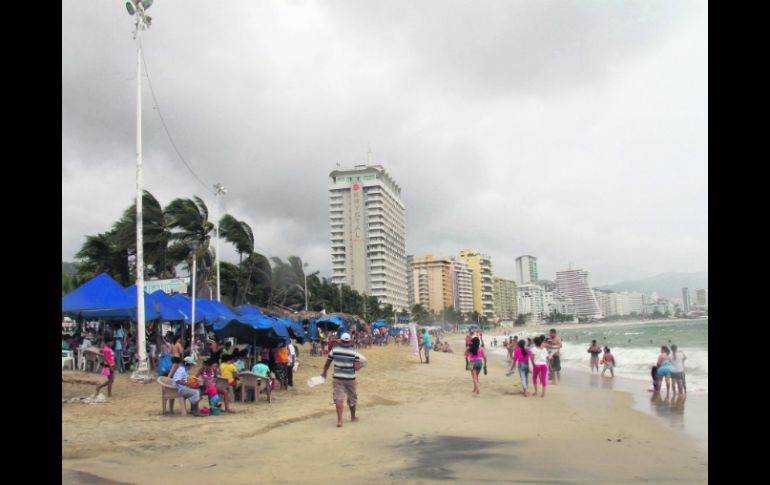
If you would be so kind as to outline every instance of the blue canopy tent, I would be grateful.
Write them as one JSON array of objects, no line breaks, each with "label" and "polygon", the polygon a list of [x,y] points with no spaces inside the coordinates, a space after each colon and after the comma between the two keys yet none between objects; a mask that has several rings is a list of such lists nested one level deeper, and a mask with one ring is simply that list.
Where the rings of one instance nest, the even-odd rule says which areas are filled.
[{"label": "blue canopy tent", "polygon": [[213,325],[215,322],[228,319],[223,315],[221,315],[219,311],[214,308],[210,300],[203,299],[199,298],[200,299],[196,299],[196,313],[201,312],[204,316],[204,321],[207,326]]},{"label": "blue canopy tent", "polygon": [[377,320],[370,325],[375,328],[379,328],[387,325],[385,321],[383,320]]},{"label": "blue canopy tent", "polygon": [[222,316],[229,320],[234,319],[239,317],[240,315],[220,302],[215,300],[209,301],[210,306]]},{"label": "blue canopy tent", "polygon": [[[181,311],[185,313],[186,317],[184,321],[187,325],[191,325],[190,317],[191,319],[192,311],[191,302],[188,298],[181,294],[177,293],[171,299],[175,300],[179,306]],[[198,310],[198,305],[196,300],[195,324],[202,323],[205,319],[204,314]]]},{"label": "blue canopy tent", "polygon": [[234,338],[245,343],[253,343],[254,346],[271,347],[279,347],[284,346],[290,337],[286,326],[273,318],[262,314],[258,315],[245,315],[228,321],[222,320],[215,323],[212,328],[216,335],[217,339]]},{"label": "blue canopy tent", "polygon": [[306,338],[304,330],[301,324],[289,318],[285,317],[281,317],[276,319],[286,327],[290,336],[295,339],[298,343],[302,344]]},{"label": "blue canopy tent", "polygon": [[238,307],[234,309],[244,315],[251,314],[261,314],[262,312],[254,306],[250,305],[247,305],[249,304]]},{"label": "blue canopy tent", "polygon": [[312,341],[316,341],[320,340],[318,332],[317,324],[315,319],[308,319],[303,325],[303,329],[305,333],[307,340]]},{"label": "blue canopy tent", "polygon": [[338,316],[326,316],[319,318],[316,322],[317,327],[326,331],[334,331],[343,330],[343,331],[347,329],[347,323],[342,317]]},{"label": "blue canopy tent", "polygon": [[159,310],[161,315],[161,319],[165,321],[182,321],[189,322],[190,316],[184,310],[180,302],[167,295],[163,290],[158,290],[151,294],[151,296],[159,305]]},{"label": "blue canopy tent", "polygon": [[96,317],[116,319],[136,319],[135,296],[133,302],[126,293],[124,288],[104,272],[84,284],[66,296],[62,297],[62,313],[71,313],[87,317]]},{"label": "blue canopy tent", "polygon": [[[156,305],[156,301],[148,294],[144,292],[144,304],[145,320],[155,320],[162,317]],[[137,312],[137,290],[136,285],[132,285],[124,290],[132,303],[133,307],[131,319],[135,321],[138,321]]]}]

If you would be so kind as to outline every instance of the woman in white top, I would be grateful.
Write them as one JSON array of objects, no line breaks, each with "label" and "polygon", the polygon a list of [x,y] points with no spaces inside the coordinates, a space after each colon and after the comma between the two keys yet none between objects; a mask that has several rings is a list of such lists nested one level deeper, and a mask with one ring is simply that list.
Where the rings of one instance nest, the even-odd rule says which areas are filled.
[{"label": "woman in white top", "polygon": [[546,378],[548,371],[548,361],[550,357],[543,337],[536,337],[534,340],[534,346],[532,350],[531,359],[534,371],[533,372],[533,379],[534,395],[537,395],[537,380],[539,375],[542,388],[541,398],[545,396]]}]

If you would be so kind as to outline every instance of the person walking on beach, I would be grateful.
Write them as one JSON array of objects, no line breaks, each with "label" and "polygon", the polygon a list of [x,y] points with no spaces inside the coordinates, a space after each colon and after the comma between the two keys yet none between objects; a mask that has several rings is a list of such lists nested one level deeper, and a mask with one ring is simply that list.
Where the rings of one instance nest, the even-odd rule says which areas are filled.
[{"label": "person walking on beach", "polygon": [[336,427],[343,427],[342,417],[344,409],[344,403],[346,399],[350,410],[351,423],[359,419],[356,415],[357,394],[356,377],[356,371],[360,370],[361,362],[360,355],[351,347],[351,336],[347,333],[343,333],[336,345],[329,353],[321,376],[325,379],[330,365],[334,362],[333,383],[333,397],[336,407],[338,421]]},{"label": "person walking on beach", "polygon": [[537,395],[538,387],[537,381],[539,376],[542,388],[541,397],[544,397],[545,393],[547,378],[549,356],[544,337],[541,336],[534,339],[534,347],[530,357],[533,367],[533,381],[534,395]]},{"label": "person walking on beach", "polygon": [[473,388],[472,395],[479,395],[480,390],[479,387],[479,373],[482,369],[482,361],[483,363],[483,369],[486,375],[486,357],[484,349],[481,346],[480,340],[478,337],[474,337],[471,341],[466,352],[466,361],[470,364],[473,383]]},{"label": "person walking on beach", "polygon": [[549,347],[552,352],[551,355],[551,368],[553,371],[553,382],[555,386],[560,380],[560,372],[561,368],[560,361],[560,351],[563,345],[562,339],[558,336],[555,329],[550,329],[549,334],[551,342]]},{"label": "person walking on beach", "polygon": [[104,342],[104,346],[102,350],[103,364],[102,374],[107,377],[107,381],[96,387],[96,394],[98,395],[101,389],[106,386],[108,391],[108,397],[112,397],[111,391],[114,380],[115,360],[112,348],[113,340],[111,337],[107,337]]},{"label": "person walking on beach", "polygon": [[514,361],[518,364],[518,368],[524,397],[528,397],[528,382],[530,370],[529,363],[532,357],[532,354],[530,350],[526,348],[525,342],[523,339],[519,341],[514,353]]},{"label": "person walking on beach", "polygon": [[288,389],[288,372],[289,354],[288,345],[274,349],[275,367],[275,372],[279,382],[281,391]]},{"label": "person walking on beach", "polygon": [[614,379],[614,373],[615,361],[614,357],[611,353],[610,348],[605,346],[604,349],[604,354],[602,359],[603,361],[604,367],[601,374],[603,377],[608,369]]},{"label": "person walking on beach", "polygon": [[588,353],[591,354],[590,359],[590,366],[592,373],[596,368],[596,372],[599,372],[599,355],[601,352],[601,348],[597,344],[597,340],[592,340],[592,344],[587,350]]},{"label": "person walking on beach", "polygon": [[431,337],[427,329],[425,329],[422,338],[423,346],[425,357],[425,363],[429,365],[429,353],[432,348],[432,344]]},{"label": "person walking on beach", "polygon": [[669,360],[671,371],[671,378],[673,383],[674,395],[678,391],[682,396],[685,392],[684,383],[684,361],[686,357],[684,353],[678,350],[677,345],[672,345]]}]

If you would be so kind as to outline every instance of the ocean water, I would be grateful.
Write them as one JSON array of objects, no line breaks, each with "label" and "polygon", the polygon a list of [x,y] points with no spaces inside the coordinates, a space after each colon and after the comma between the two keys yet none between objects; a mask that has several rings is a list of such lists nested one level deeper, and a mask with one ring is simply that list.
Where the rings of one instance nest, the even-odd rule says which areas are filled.
[{"label": "ocean water", "polygon": [[[573,370],[583,372],[590,372],[588,348],[593,339],[602,347],[609,346],[616,360],[615,375],[643,382],[651,388],[650,367],[655,364],[661,344],[670,347],[673,343],[686,355],[685,368],[688,393],[701,394],[708,394],[708,319],[670,322],[599,324],[572,329],[562,329],[557,326],[542,325],[537,329],[511,329],[511,335],[531,337],[547,333],[550,328],[556,328],[564,343],[561,353],[562,371]],[[491,338],[485,338],[486,347],[495,354],[506,355],[506,350],[499,348],[491,348]]]}]

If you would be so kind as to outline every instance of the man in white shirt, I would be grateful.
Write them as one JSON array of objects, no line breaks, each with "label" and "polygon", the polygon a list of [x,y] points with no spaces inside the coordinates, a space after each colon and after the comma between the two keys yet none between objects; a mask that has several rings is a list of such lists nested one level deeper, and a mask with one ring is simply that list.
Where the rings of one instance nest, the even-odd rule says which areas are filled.
[{"label": "man in white shirt", "polygon": [[680,395],[684,394],[686,390],[684,383],[684,362],[687,358],[683,352],[679,351],[677,345],[671,345],[671,352],[669,356],[669,360],[671,372],[671,378],[674,383],[674,393],[676,393],[678,388]]},{"label": "man in white shirt", "polygon": [[[180,365],[173,374],[173,380],[178,393],[184,398],[190,400],[191,404],[191,413],[196,416],[199,416],[198,405],[200,398],[200,390],[189,387],[189,371],[196,363],[193,357],[188,356],[184,358],[183,365]],[[183,401],[181,405],[185,405]]]}]

